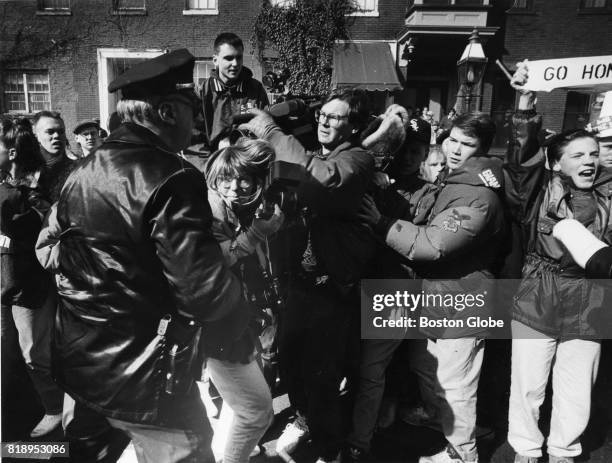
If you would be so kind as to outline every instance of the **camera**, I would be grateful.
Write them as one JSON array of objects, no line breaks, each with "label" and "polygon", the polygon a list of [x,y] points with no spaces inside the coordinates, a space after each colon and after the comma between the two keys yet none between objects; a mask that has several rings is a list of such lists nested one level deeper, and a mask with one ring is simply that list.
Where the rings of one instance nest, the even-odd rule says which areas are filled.
[{"label": "camera", "polygon": [[274,206],[276,203],[286,216],[293,217],[297,216],[300,210],[298,202],[297,190],[305,178],[304,168],[299,165],[282,161],[273,161],[270,166],[270,169],[263,188],[262,199],[263,208],[258,211],[258,217],[267,219],[273,215],[274,211]]}]

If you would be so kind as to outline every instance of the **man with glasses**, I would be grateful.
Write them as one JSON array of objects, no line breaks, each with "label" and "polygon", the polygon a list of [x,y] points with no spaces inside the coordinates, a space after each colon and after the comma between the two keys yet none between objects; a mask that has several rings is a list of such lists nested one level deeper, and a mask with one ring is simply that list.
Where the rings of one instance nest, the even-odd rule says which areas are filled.
[{"label": "man with glasses", "polygon": [[340,384],[350,368],[346,358],[356,359],[357,355],[348,353],[359,341],[359,304],[358,283],[363,276],[374,253],[375,242],[371,231],[358,220],[357,214],[361,201],[372,180],[375,159],[359,145],[359,135],[367,123],[369,112],[365,93],[356,89],[335,90],[326,100],[317,116],[317,134],[321,149],[311,154],[292,136],[285,135],[276,125],[271,117],[262,111],[255,111],[256,117],[241,127],[272,143],[276,153],[276,159],[300,166],[303,173],[303,180],[298,189],[298,200],[309,209],[306,218],[309,240],[304,245],[305,250],[289,285],[289,295],[279,340],[281,378],[288,387],[291,404],[298,414],[296,421],[289,424],[277,443],[277,451],[291,452],[309,431],[319,452],[319,462],[337,461],[342,442],[346,433],[340,407],[339,394]]},{"label": "man with glasses", "polygon": [[[123,92],[116,109],[123,123],[69,177],[60,195],[54,227],[59,238],[57,269],[60,300],[55,329],[54,364],[57,381],[76,402],[73,421],[66,427],[73,461],[90,461],[105,458],[104,439],[119,429],[133,440],[139,462],[214,461],[210,450],[211,430],[192,373],[202,367],[185,361],[197,353],[193,327],[204,324],[202,341],[230,355],[245,333],[248,318],[239,282],[226,266],[218,244],[211,232],[212,217],[204,176],[176,153],[188,146],[195,117],[199,112],[199,99],[193,89],[192,77],[195,58],[184,48],[138,64],[109,84],[109,92]],[[97,414],[114,429],[90,430]]]}]

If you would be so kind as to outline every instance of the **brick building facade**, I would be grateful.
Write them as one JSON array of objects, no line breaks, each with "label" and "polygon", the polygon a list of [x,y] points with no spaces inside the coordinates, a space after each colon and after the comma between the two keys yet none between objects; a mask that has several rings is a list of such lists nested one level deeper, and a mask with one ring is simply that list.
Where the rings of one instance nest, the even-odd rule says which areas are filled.
[{"label": "brick building facade", "polygon": [[[104,123],[115,102],[105,89],[108,82],[130,64],[170,49],[186,47],[198,58],[196,78],[204,78],[211,69],[212,41],[221,31],[234,31],[244,39],[246,47],[245,62],[259,78],[263,72],[250,47],[251,28],[261,2],[253,0],[113,0],[4,0],[0,5],[0,19],[4,25],[0,37],[0,63],[1,67],[0,113],[33,113],[45,107],[62,112],[69,130],[82,118],[99,117]],[[456,63],[472,29],[478,27],[490,63],[481,88],[475,89],[481,96],[475,104],[492,113],[502,127],[505,114],[514,107],[514,95],[505,78],[491,63],[498,58],[510,65],[523,58],[535,59],[612,54],[612,0],[358,0],[364,11],[351,19],[351,39],[358,42],[383,42],[389,45],[404,90],[393,93],[396,101],[416,107],[429,106],[439,118],[454,105],[458,89]],[[539,96],[539,110],[544,114],[547,126],[555,130],[580,124],[588,115],[590,96],[559,91]],[[504,137],[500,134],[496,144],[503,147]]]}]

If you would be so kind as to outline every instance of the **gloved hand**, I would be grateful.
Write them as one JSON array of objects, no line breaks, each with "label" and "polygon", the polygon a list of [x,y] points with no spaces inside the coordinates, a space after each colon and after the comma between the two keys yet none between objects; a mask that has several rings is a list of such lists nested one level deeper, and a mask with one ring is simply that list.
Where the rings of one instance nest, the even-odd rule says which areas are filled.
[{"label": "gloved hand", "polygon": [[[270,236],[277,232],[281,227],[284,221],[284,215],[279,206],[275,203],[273,215],[268,218],[261,218],[256,215],[250,228],[254,235],[262,240],[269,236]],[[259,210],[263,210],[263,205],[258,209]]]},{"label": "gloved hand", "polygon": [[598,239],[579,222],[573,219],[564,219],[557,223],[553,229],[553,236],[560,241],[567,248],[575,262],[583,269],[592,255],[607,245]]},{"label": "gloved hand", "polygon": [[270,114],[258,109],[250,109],[248,113],[256,115],[249,122],[241,124],[238,128],[241,130],[246,130],[252,133],[259,138],[265,139],[271,130],[278,128],[274,120]]}]

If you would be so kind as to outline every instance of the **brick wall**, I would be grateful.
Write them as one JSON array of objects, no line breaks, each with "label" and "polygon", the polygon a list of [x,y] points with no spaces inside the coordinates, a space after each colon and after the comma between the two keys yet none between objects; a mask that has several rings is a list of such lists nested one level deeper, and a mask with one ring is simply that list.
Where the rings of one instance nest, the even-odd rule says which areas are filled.
[{"label": "brick wall", "polygon": [[188,48],[197,58],[211,58],[213,53],[213,40],[220,32],[231,31],[240,35],[245,43],[245,65],[251,67],[257,77],[261,77],[261,70],[258,62],[251,53],[250,39],[253,20],[259,8],[259,2],[238,0],[219,0],[219,15],[183,15],[185,0],[147,1],[147,14],[143,16],[117,16],[111,14],[109,0],[89,0],[85,2],[72,2],[72,16],[48,16],[36,15],[36,0],[22,0],[4,2],[0,11],[0,19],[4,18],[5,31],[0,37],[0,52],[4,54],[11,45],[10,38],[25,24],[31,28],[31,34],[57,40],[70,35],[83,35],[82,40],[73,41],[58,56],[37,58],[14,66],[16,68],[49,69],[52,109],[62,112],[69,134],[80,118],[99,117],[97,48],[164,49]]},{"label": "brick wall", "polygon": [[[531,60],[612,54],[612,14],[600,13],[587,13],[579,11],[579,0],[552,1],[548,0],[534,0],[534,10],[526,14],[508,14],[506,19],[505,38],[505,46],[508,52],[503,61],[513,65],[526,57]],[[556,90],[550,93],[541,93],[538,97],[538,111],[543,114],[546,127],[557,131],[562,128],[565,107],[566,91]]]},{"label": "brick wall", "polygon": [[394,40],[396,36],[404,24],[406,7],[408,2],[405,0],[378,0],[378,7],[379,17],[353,17],[353,22],[351,28],[351,38],[355,40]]}]

